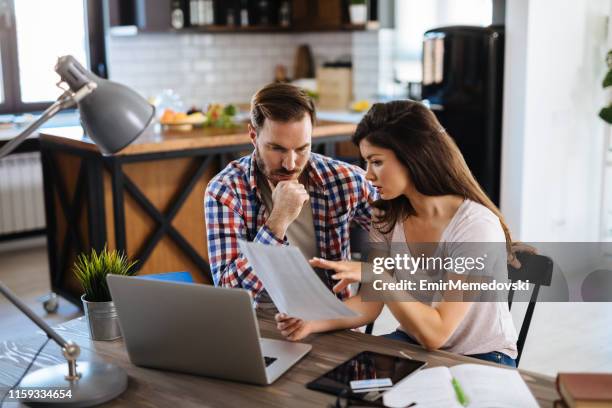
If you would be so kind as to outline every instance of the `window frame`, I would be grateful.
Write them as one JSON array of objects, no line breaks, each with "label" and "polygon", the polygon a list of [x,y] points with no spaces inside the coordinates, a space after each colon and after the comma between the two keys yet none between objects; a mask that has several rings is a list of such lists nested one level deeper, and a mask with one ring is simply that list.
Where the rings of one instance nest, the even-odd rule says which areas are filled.
[{"label": "window frame", "polygon": [[[17,114],[40,111],[50,106],[54,101],[30,103],[26,103],[21,100],[21,96],[17,42],[15,10],[14,0],[0,0],[0,5],[6,7],[6,14],[0,16],[0,43],[0,51],[2,74],[2,83],[4,99],[0,104],[0,114]],[[85,25],[87,30],[89,63],[91,67],[91,71],[103,78],[107,78],[106,48],[103,13],[103,0],[82,0],[86,17]]]}]

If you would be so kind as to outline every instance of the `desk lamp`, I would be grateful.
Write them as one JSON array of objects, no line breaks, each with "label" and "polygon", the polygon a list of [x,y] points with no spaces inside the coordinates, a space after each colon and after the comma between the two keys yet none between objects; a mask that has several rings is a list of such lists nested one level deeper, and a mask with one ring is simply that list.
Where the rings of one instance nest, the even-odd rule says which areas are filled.
[{"label": "desk lamp", "polygon": [[[150,125],[154,116],[154,107],[134,91],[122,85],[100,78],[87,70],[71,55],[59,57],[55,70],[62,80],[57,84],[64,92],[40,117],[0,149],[0,158],[5,157],[38,128],[61,110],[77,106],[80,112],[81,121],[86,135],[94,141],[104,156],[113,154],[130,144]],[[100,362],[76,362],[80,352],[79,346],[71,341],[67,341],[31,310],[0,281],[0,292],[61,347],[68,364],[61,364],[40,369],[26,376],[19,384],[20,388],[37,389],[48,389],[70,390],[70,398],[54,399],[24,399],[25,404],[82,407],[97,405],[115,398],[125,391],[127,384],[127,375],[123,369],[114,365]]]}]

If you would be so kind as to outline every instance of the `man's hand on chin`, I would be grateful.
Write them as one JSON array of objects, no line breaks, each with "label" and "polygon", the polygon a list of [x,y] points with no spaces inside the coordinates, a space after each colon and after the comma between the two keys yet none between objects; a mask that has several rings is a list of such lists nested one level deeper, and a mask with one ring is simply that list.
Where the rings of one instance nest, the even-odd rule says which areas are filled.
[{"label": "man's hand on chin", "polygon": [[296,180],[287,180],[278,182],[272,193],[273,208],[266,224],[275,235],[279,237],[284,237],[288,227],[299,215],[304,204],[309,198],[306,188]]}]

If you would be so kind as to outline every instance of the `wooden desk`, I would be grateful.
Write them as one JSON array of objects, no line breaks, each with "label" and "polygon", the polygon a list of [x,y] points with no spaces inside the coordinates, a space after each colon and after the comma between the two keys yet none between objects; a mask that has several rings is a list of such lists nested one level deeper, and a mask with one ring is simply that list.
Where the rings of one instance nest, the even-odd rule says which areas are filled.
[{"label": "wooden desk", "polygon": [[[334,396],[306,389],[305,384],[361,351],[368,350],[399,355],[400,350],[416,359],[427,361],[429,367],[443,365],[450,366],[467,362],[472,363],[493,364],[444,352],[427,352],[420,348],[401,342],[350,331],[344,331],[310,336],[306,341],[314,346],[312,351],[273,384],[266,387],[143,368],[130,364],[122,340],[111,342],[90,342],[85,319],[79,318],[61,325],[58,330],[66,339],[71,339],[81,345],[83,359],[99,358],[118,365],[125,369],[130,378],[128,388],[122,396],[106,405],[114,407],[124,406],[135,407],[188,407],[213,406],[248,407],[324,407],[335,401]],[[21,341],[0,343],[0,389],[14,383],[45,338],[41,335]],[[553,378],[520,370],[523,378],[542,407],[552,407],[554,399],[559,398],[555,390]],[[58,345],[49,343],[31,370],[63,362]],[[259,319],[262,336],[272,338],[281,338],[270,317],[260,313]]]},{"label": "wooden desk", "polygon": [[[163,130],[157,125],[146,132],[133,143],[115,155],[103,157],[91,140],[85,137],[80,127],[53,128],[41,131],[40,142],[44,181],[49,267],[51,276],[52,290],[79,305],[81,288],[71,272],[76,254],[104,248],[123,250],[130,258],[140,261],[137,265],[139,274],[145,274],[178,271],[189,271],[198,283],[212,283],[208,261],[203,202],[205,189],[209,180],[233,158],[252,152],[252,146],[245,125],[230,129],[203,128],[185,132]],[[313,131],[313,151],[333,157],[340,142],[346,143],[355,128],[355,124],[319,122]]]}]

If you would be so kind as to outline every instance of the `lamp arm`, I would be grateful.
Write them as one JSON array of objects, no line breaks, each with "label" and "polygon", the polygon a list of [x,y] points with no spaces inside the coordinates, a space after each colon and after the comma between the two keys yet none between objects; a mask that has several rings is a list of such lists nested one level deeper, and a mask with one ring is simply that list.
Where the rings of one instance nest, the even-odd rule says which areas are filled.
[{"label": "lamp arm", "polygon": [[33,322],[41,329],[62,348],[66,348],[70,343],[68,342],[54,330],[43,320],[38,316],[26,305],[0,280],[0,293],[4,295],[9,301],[19,309]]},{"label": "lamp arm", "polygon": [[0,159],[1,159],[9,154],[16,148],[30,135],[43,124],[62,110],[74,106],[76,102],[72,92],[66,91],[48,108],[40,116],[17,136],[4,145],[0,150]]}]

